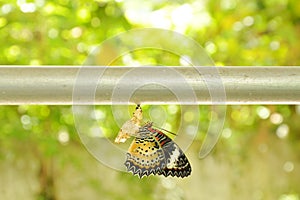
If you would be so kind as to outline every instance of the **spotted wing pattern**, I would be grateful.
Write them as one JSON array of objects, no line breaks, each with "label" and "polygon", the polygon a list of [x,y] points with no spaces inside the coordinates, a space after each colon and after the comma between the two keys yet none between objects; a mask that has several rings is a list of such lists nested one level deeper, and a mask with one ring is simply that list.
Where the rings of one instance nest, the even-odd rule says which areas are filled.
[{"label": "spotted wing pattern", "polygon": [[156,129],[152,128],[152,124],[148,123],[140,128],[138,135],[133,141],[129,147],[125,163],[128,171],[133,173],[134,175],[138,175],[140,178],[144,176],[148,176],[152,174],[162,175],[166,176],[186,177],[191,174],[191,167],[189,162],[187,158],[179,146],[175,143],[167,136],[162,132]]}]

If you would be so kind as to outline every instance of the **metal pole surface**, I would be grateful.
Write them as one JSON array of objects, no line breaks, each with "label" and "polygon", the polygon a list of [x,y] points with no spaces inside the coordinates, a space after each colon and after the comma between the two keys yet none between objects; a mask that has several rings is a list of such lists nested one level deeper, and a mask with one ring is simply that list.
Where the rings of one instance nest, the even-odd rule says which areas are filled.
[{"label": "metal pole surface", "polygon": [[108,67],[100,66],[0,66],[0,105],[40,104],[53,105],[92,104],[102,105],[107,104],[126,104],[130,103],[155,104],[203,104],[207,105],[218,104],[300,104],[300,67],[294,66],[280,66],[274,67],[254,66],[198,67],[182,67],[172,66],[166,67],[158,66],[134,67],[112,66]]}]

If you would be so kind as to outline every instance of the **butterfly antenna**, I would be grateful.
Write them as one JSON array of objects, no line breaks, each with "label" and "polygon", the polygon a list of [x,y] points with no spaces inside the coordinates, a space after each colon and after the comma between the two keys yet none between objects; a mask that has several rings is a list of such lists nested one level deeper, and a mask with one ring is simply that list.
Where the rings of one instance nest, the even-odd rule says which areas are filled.
[{"label": "butterfly antenna", "polygon": [[160,127],[153,125],[154,127],[169,133],[176,136],[178,135],[170,131]]}]

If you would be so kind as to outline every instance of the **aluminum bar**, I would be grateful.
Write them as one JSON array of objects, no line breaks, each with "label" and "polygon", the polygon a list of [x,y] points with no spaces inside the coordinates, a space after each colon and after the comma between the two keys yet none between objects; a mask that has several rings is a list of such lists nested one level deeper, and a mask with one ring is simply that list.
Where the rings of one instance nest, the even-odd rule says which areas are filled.
[{"label": "aluminum bar", "polygon": [[101,105],[114,103],[119,104],[137,103],[150,104],[205,104],[209,105],[214,104],[300,104],[300,67],[294,66],[279,66],[275,67],[257,66],[196,67],[179,67],[175,66],[169,67],[156,66],[134,67],[113,66],[109,67],[97,66],[2,66],[0,68],[0,105],[40,104],[55,105],[90,104],[96,104]]}]

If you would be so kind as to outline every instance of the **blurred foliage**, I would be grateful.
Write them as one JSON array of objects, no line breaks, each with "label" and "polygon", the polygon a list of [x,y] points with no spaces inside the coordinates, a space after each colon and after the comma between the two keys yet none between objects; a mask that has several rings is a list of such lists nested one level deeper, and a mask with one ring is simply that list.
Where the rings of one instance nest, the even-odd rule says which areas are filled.
[{"label": "blurred foliage", "polygon": [[148,27],[157,27],[169,29],[181,32],[193,38],[205,47],[205,48],[218,65],[298,65],[299,54],[289,52],[299,52],[299,37],[300,6],[296,0],[247,1],[241,0],[188,1],[171,1],[140,2],[136,0],[124,1],[117,1],[101,0],[88,2],[81,0],[75,1],[65,0],[47,1],[41,0],[31,1],[20,0],[16,1],[0,1],[0,37],[3,41],[0,51],[0,64],[20,64],[43,65],[55,64],[62,65],[78,65],[82,64],[89,51],[104,40],[114,35],[133,28]]},{"label": "blurred foliage", "polygon": [[[73,1],[69,0],[28,0],[6,1],[0,0],[0,36],[1,40],[0,63],[4,65],[82,65],[90,51],[107,38],[133,28],[156,27],[174,30],[184,34],[199,42],[218,65],[251,65],[299,65],[300,55],[300,3],[296,0],[220,0],[204,1],[182,0],[173,1],[103,0],[86,1],[82,0]],[[103,167],[94,167],[100,165],[89,155],[85,155],[74,125],[71,106],[45,106],[21,105],[19,106],[0,106],[0,168],[4,174],[0,176],[1,193],[4,199],[33,199],[72,199],[72,193],[78,198],[94,199],[99,196],[105,199],[181,199],[194,197],[199,190],[199,170],[205,174],[200,179],[208,181],[201,188],[209,187],[208,194],[226,198],[222,192],[213,192],[220,180],[214,179],[213,185],[209,185],[209,175],[205,173],[205,166],[212,168],[204,159],[198,166],[197,159],[191,164],[200,168],[193,168],[197,182],[171,181],[154,177],[140,180],[128,174],[122,173]],[[231,184],[229,189],[230,199],[261,199],[299,200],[299,176],[300,126],[299,122],[300,107],[295,105],[254,105],[252,106],[228,106],[227,115],[221,140],[213,152],[217,163],[213,169],[222,171],[218,166],[228,166],[227,177]],[[182,117],[187,121],[192,117],[199,117],[200,125],[195,147],[191,147],[190,156],[196,155],[210,122],[211,112],[210,106],[200,106],[200,116],[183,113],[175,105],[163,106],[144,106],[145,117],[174,132],[179,128],[178,120]],[[160,64],[159,60],[166,65],[179,65],[178,59],[172,55],[162,54],[158,50],[133,52],[130,60],[138,60],[140,64]],[[114,120],[110,106],[96,106],[100,121],[106,136],[113,140],[119,129]],[[245,174],[254,173],[256,164],[260,166],[267,165],[265,183],[261,188],[254,176],[241,180]],[[21,174],[6,178],[10,167],[16,172],[21,171],[26,174],[32,174],[31,178]],[[21,188],[27,188],[33,195],[25,195]],[[116,60],[116,64],[124,64],[127,58]],[[64,194],[65,190],[70,189],[70,195]],[[159,117],[160,113],[166,113],[163,119]],[[259,160],[250,160],[256,154]],[[251,194],[256,185],[260,188]],[[236,197],[243,191],[245,196]],[[245,195],[257,195],[254,198]],[[217,170],[209,172],[218,174]],[[83,192],[81,197],[77,191]],[[164,119],[165,124],[159,124]]]}]

